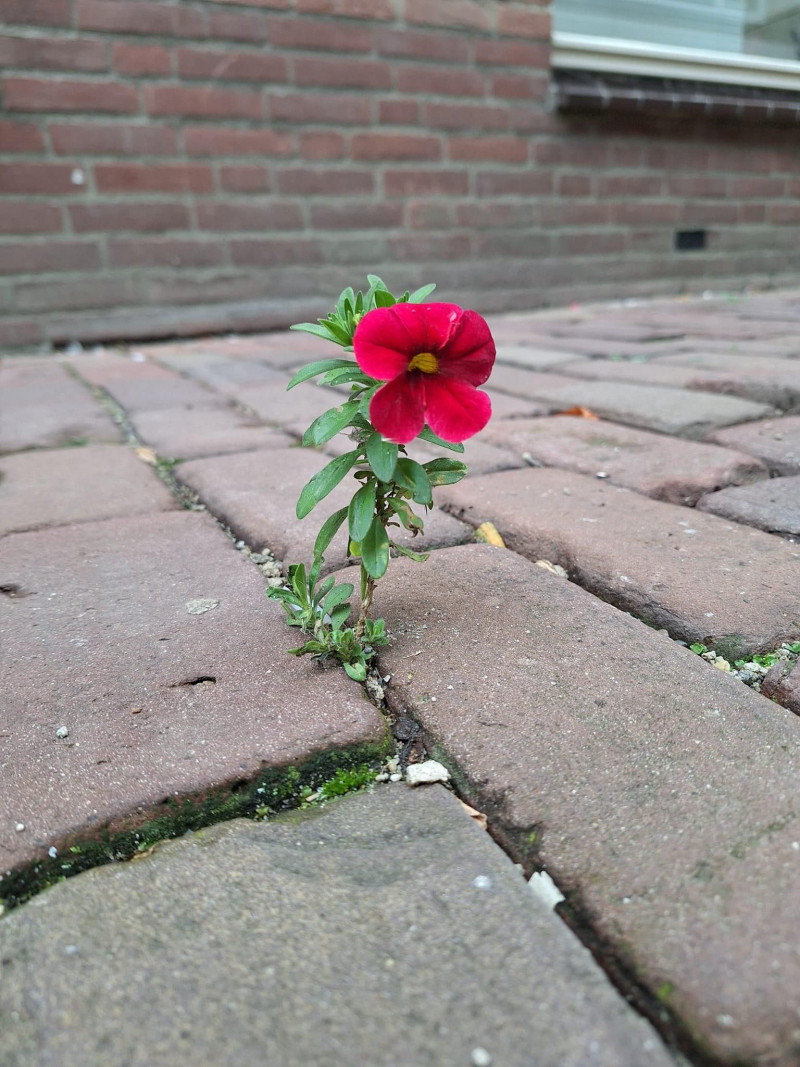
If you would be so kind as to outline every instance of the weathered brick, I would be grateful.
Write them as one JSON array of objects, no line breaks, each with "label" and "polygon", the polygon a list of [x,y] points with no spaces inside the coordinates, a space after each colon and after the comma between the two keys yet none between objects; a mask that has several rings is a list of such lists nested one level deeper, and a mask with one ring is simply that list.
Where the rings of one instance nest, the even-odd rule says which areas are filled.
[{"label": "weathered brick", "polygon": [[346,202],[330,204],[314,204],[311,208],[311,223],[313,227],[323,230],[335,229],[354,230],[369,228],[387,229],[401,226],[403,216],[403,208],[401,204],[388,204],[384,203],[368,204],[356,201],[351,203]]},{"label": "weathered brick", "polygon": [[174,155],[178,149],[175,129],[155,124],[141,125],[129,125],[119,122],[107,124],[95,123],[49,124],[48,129],[54,151],[60,155],[121,155],[125,156],[146,155]]},{"label": "weathered brick", "polygon": [[79,442],[115,442],[121,440],[121,433],[109,416],[80,384],[71,379],[62,365],[47,361],[44,367],[40,361],[25,360],[26,369],[35,374],[34,380],[16,384],[9,379],[12,368],[6,360],[0,366],[0,453],[33,448],[53,448]]},{"label": "weathered brick", "polygon": [[540,170],[531,170],[526,172],[505,173],[500,171],[487,171],[479,172],[476,178],[476,186],[478,195],[482,197],[503,196],[530,196],[537,197],[547,195],[552,192],[553,175],[549,172]]},{"label": "weathered brick", "polygon": [[78,112],[99,112],[132,113],[138,111],[138,99],[135,87],[110,80],[85,81],[14,76],[4,76],[3,81],[3,91],[6,108],[11,111]]},{"label": "weathered brick", "polygon": [[[28,282],[18,281],[14,287],[14,296],[17,309],[22,312],[47,312],[48,335],[57,329],[58,318],[51,313],[55,311],[81,311],[85,309],[111,308],[137,302],[133,300],[129,283],[126,278],[93,275],[87,278],[32,280]],[[56,337],[63,342],[75,336],[76,325],[84,329],[86,316],[81,316],[81,323],[71,320],[68,330]]]},{"label": "weathered brick", "polygon": [[490,16],[484,5],[472,0],[440,0],[434,5],[427,3],[423,0],[405,0],[405,15],[407,22],[458,29],[490,30]]},{"label": "weathered brick", "polygon": [[676,439],[599,420],[557,416],[549,418],[493,420],[483,433],[485,439],[536,465],[563,468],[590,476],[601,476],[610,482],[667,502],[692,506],[703,495],[720,488],[766,478],[768,472],[759,461],[740,452]]},{"label": "weathered brick", "polygon": [[789,417],[753,422],[714,431],[708,435],[707,440],[728,447],[740,450],[756,457],[766,464],[773,475],[791,475],[800,473],[800,416]]},{"label": "weathered brick", "polygon": [[38,126],[28,123],[8,121],[0,121],[0,149],[5,155],[16,152],[27,153],[36,153],[44,150],[44,140]]},{"label": "weathered brick", "polygon": [[715,516],[666,503],[565,470],[532,469],[495,474],[439,489],[441,506],[475,526],[487,520],[495,524],[508,547],[533,560],[543,558],[566,567],[572,580],[609,602],[680,639],[704,643],[732,659],[800,637],[796,606],[797,571],[800,564],[800,548],[760,531],[735,526]]},{"label": "weathered brick", "polygon": [[241,266],[277,266],[296,263],[318,263],[322,261],[322,255],[318,242],[308,238],[298,238],[257,238],[250,240],[232,239],[230,243],[232,263]]},{"label": "weathered brick", "polygon": [[248,42],[265,40],[266,33],[264,18],[260,12],[222,11],[211,10],[208,14],[208,36],[212,38]]},{"label": "weathered brick", "polygon": [[117,231],[159,232],[189,228],[190,222],[189,210],[186,205],[179,203],[134,203],[126,202],[118,202],[70,205],[69,212],[73,229],[78,233]]},{"label": "weathered brick", "polygon": [[507,2],[497,7],[496,16],[496,26],[498,34],[518,38],[529,38],[545,40],[549,40],[551,31],[551,21],[549,12],[545,10],[535,10],[525,3]]},{"label": "weathered brick", "polygon": [[2,200],[0,204],[0,233],[15,234],[58,233],[62,228],[62,213],[57,205],[25,200]]},{"label": "weathered brick", "polygon": [[465,259],[469,257],[471,249],[471,242],[469,234],[399,234],[389,236],[389,248],[393,259],[435,262],[444,262]]},{"label": "weathered brick", "polygon": [[197,224],[200,229],[223,231],[230,230],[247,231],[297,229],[302,229],[304,224],[303,213],[297,203],[282,201],[274,201],[266,203],[251,202],[247,201],[232,203],[209,201],[196,204]]},{"label": "weathered brick", "polygon": [[132,239],[111,239],[107,244],[109,260],[111,267],[164,266],[177,268],[188,267],[217,266],[225,261],[224,249],[218,241],[199,240],[195,239],[154,237],[146,238],[140,236]]},{"label": "weathered brick", "polygon": [[258,420],[231,408],[224,409],[196,411],[181,409],[168,409],[139,413],[132,420],[139,438],[155,449],[159,456],[171,459],[187,459],[273,448],[287,448],[293,440],[278,431],[260,424]]},{"label": "weathered brick", "polygon": [[208,166],[197,164],[159,164],[122,163],[118,164],[96,164],[94,168],[98,191],[102,193],[145,192],[186,192],[207,193],[213,190],[213,178],[211,170]]},{"label": "weathered brick", "polygon": [[306,168],[285,168],[276,171],[277,187],[279,192],[289,195],[321,195],[325,196],[373,194],[375,185],[375,177],[372,171],[365,169],[327,169],[313,170]]},{"label": "weathered brick", "polygon": [[207,126],[185,126],[183,132],[184,142],[187,154],[195,156],[236,156],[249,155],[286,157],[294,154],[294,137],[288,133],[280,133],[268,128],[256,129],[238,129]]},{"label": "weathered brick", "polygon": [[372,48],[372,29],[368,26],[357,26],[344,24],[329,20],[306,18],[302,19],[291,17],[267,17],[267,36],[270,43],[276,49],[318,50],[344,52],[369,52]]},{"label": "weathered brick", "polygon": [[305,13],[332,15],[361,19],[394,20],[396,16],[391,0],[295,0],[295,5],[298,12]]},{"label": "weathered brick", "polygon": [[695,1042],[722,1063],[753,1062],[760,1056],[791,1064],[796,1020],[786,996],[787,983],[800,983],[800,964],[792,949],[799,872],[792,845],[799,833],[792,788],[800,763],[800,721],[722,672],[574,586],[502,550],[471,545],[435,553],[422,569],[398,560],[378,586],[374,611],[385,618],[395,641],[380,653],[381,672],[393,676],[386,695],[394,712],[408,711],[422,723],[429,748],[456,773],[464,799],[488,814],[489,826],[531,870],[545,868],[568,899],[565,906],[600,945],[655,998],[669,996],[670,1007]]},{"label": "weathered brick", "polygon": [[197,7],[189,7],[182,4],[160,3],[149,0],[75,0],[77,28],[114,33],[127,33],[139,35],[190,37],[205,37],[206,29],[204,13]]},{"label": "weathered brick", "polygon": [[339,132],[312,132],[300,133],[298,137],[300,154],[304,159],[315,160],[339,159],[344,156],[346,143],[344,138]]},{"label": "weathered brick", "polygon": [[220,182],[223,190],[241,193],[253,193],[268,192],[271,188],[272,181],[270,171],[266,167],[258,165],[227,165],[220,168]]},{"label": "weathered brick", "polygon": [[176,49],[178,72],[182,78],[231,81],[282,82],[287,80],[288,66],[286,57],[259,51],[235,51],[223,49],[203,49],[183,47]]},{"label": "weathered brick", "polygon": [[395,88],[401,92],[464,97],[482,97],[485,92],[485,80],[482,73],[468,69],[461,70],[411,64],[399,67],[395,76]]},{"label": "weathered brick", "polygon": [[1,248],[0,273],[9,274],[22,274],[52,271],[90,270],[99,268],[101,260],[98,245],[94,242],[65,241],[57,242],[50,240],[44,243],[4,243]]},{"label": "weathered brick", "polygon": [[548,85],[548,79],[542,76],[513,74],[499,74],[491,77],[490,84],[490,92],[492,96],[513,100],[540,100],[545,98]]},{"label": "weathered brick", "polygon": [[509,126],[509,115],[505,107],[482,104],[460,104],[428,103],[424,107],[425,121],[430,127],[444,129],[506,130]]},{"label": "weathered brick", "polygon": [[415,126],[419,123],[420,103],[415,100],[401,99],[379,100],[378,105],[378,117],[380,125],[394,125]]},{"label": "weathered brick", "polygon": [[0,21],[12,24],[25,24],[70,27],[72,13],[70,0],[0,0]]},{"label": "weathered brick", "polygon": [[529,146],[519,138],[507,137],[490,137],[486,138],[464,137],[450,137],[447,142],[449,159],[456,160],[507,163],[522,163],[527,161],[529,156]]},{"label": "weathered brick", "polygon": [[380,54],[398,58],[417,58],[429,60],[438,60],[449,63],[468,63],[470,56],[470,46],[467,39],[448,32],[426,31],[386,26],[375,29],[375,40],[377,49]]},{"label": "weathered brick", "polygon": [[55,449],[29,452],[0,458],[3,505],[0,520],[0,537],[10,533],[174,509],[178,505],[170,492],[132,450],[120,445],[90,445],[84,448]]},{"label": "weathered brick", "polygon": [[143,90],[145,106],[149,114],[157,115],[216,118],[241,118],[258,119],[263,117],[261,96],[258,92],[203,86],[155,85],[145,85]]},{"label": "weathered brick", "polygon": [[45,163],[0,163],[0,193],[33,195],[72,194],[83,192],[83,188],[73,185],[71,178],[73,168],[65,164]]},{"label": "weathered brick", "polygon": [[392,68],[388,62],[356,58],[338,59],[323,58],[317,57],[297,57],[294,61],[294,77],[298,88],[303,86],[374,89],[389,89],[392,83]]},{"label": "weathered brick", "polygon": [[116,42],[113,47],[113,59],[114,69],[121,74],[134,76],[147,75],[167,75],[171,73],[172,67],[171,55],[168,49],[159,45],[139,45],[122,42]]},{"label": "weathered brick", "polygon": [[761,692],[770,699],[776,701],[800,717],[800,670],[795,663],[793,670],[788,663],[781,663],[773,666],[768,672],[762,683]]},{"label": "weathered brick", "polygon": [[271,94],[269,98],[269,115],[275,121],[293,123],[318,123],[340,125],[364,125],[370,123],[372,111],[371,101],[363,95],[356,95],[329,93],[313,93],[303,93]]},{"label": "weathered brick", "polygon": [[545,68],[549,61],[549,51],[546,47],[523,40],[501,40],[490,38],[479,38],[475,43],[475,60],[480,65],[503,66],[515,66],[523,68],[527,71],[533,68]]},{"label": "weathered brick", "polygon": [[15,346],[30,345],[41,341],[45,338],[41,318],[0,318],[0,345],[8,347]]},{"label": "weathered brick", "polygon": [[395,196],[466,195],[469,187],[469,177],[464,171],[452,170],[425,170],[415,168],[411,170],[387,170],[383,175],[384,189],[386,196]]},{"label": "weathered brick", "polygon": [[373,132],[353,135],[350,142],[351,156],[354,160],[405,160],[409,159],[438,160],[442,158],[442,144],[439,138],[420,135],[411,135]]},{"label": "weathered brick", "polygon": [[77,38],[0,36],[0,65],[4,69],[20,68],[27,71],[40,70],[81,71],[106,71],[109,67],[107,46],[105,42],[88,38]]},{"label": "weathered brick", "polygon": [[697,508],[736,522],[778,534],[788,536],[795,540],[800,536],[800,474],[786,477],[774,478],[755,485],[723,489],[704,496],[698,501]]}]

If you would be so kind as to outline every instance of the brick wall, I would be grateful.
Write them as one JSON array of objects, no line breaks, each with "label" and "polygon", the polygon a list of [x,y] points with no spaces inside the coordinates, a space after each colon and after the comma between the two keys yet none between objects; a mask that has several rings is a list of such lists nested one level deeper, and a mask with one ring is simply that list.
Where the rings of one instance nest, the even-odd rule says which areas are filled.
[{"label": "brick wall", "polygon": [[[323,311],[341,287],[376,271],[397,288],[436,279],[442,295],[490,311],[566,300],[758,283],[796,282],[800,276],[800,138],[795,127],[631,117],[564,117],[549,108],[549,17],[546,4],[497,0],[0,0],[0,59],[3,113],[0,119],[0,343],[7,345],[264,328]],[[676,228],[708,231],[708,249],[689,253],[672,250]]]}]

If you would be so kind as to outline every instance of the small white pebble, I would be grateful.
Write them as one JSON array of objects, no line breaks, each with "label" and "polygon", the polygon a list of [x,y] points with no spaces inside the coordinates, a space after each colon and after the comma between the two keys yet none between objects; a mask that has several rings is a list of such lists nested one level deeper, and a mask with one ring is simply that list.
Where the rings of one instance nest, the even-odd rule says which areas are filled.
[{"label": "small white pebble", "polygon": [[18,822],[15,827],[16,832],[23,832],[26,828],[24,823]]},{"label": "small white pebble", "polygon": [[596,473],[596,477],[599,479],[605,479],[609,477],[609,476],[606,472],[602,471]]},{"label": "small white pebble", "polygon": [[794,841],[791,846],[793,850],[798,851],[800,851],[800,842],[796,841]]},{"label": "small white pebble", "polygon": [[63,739],[69,736],[69,729],[65,726],[59,726],[56,731],[56,738]]},{"label": "small white pebble", "polygon": [[58,854],[57,848],[55,846],[51,846],[48,851],[49,858],[56,858]]},{"label": "small white pebble", "polygon": [[394,773],[390,775],[389,780],[393,782],[397,782],[402,780],[402,774],[398,773]]},{"label": "small white pebble", "polygon": [[479,875],[473,880],[472,885],[475,888],[482,890],[487,890],[491,889],[492,885],[491,879],[487,876]]},{"label": "small white pebble", "polygon": [[532,875],[528,883],[531,890],[540,902],[550,909],[554,908],[566,898],[563,895],[547,872],[543,870]]},{"label": "small white pebble", "polygon": [[492,1062],[492,1058],[488,1051],[480,1046],[471,1051],[471,1062],[474,1067],[491,1067]]}]

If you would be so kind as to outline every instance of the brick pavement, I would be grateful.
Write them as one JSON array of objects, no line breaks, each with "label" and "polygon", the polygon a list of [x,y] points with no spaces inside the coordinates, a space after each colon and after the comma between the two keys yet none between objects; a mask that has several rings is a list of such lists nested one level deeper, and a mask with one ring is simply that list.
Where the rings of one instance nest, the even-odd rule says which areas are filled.
[{"label": "brick pavement", "polygon": [[[532,920],[502,851],[456,806],[389,789],[266,827],[237,823],[161,850],[137,864],[79,871],[151,849],[158,839],[230,817],[296,806],[338,768],[376,757],[390,742],[383,714],[343,673],[285,655],[297,638],[263,593],[273,564],[307,556],[316,523],[294,519],[296,493],[325,458],[292,446],[325,399],[314,385],[285,394],[287,376],[308,358],[338,354],[303,334],[202,338],[54,359],[15,357],[0,362],[0,505],[0,631],[6,700],[0,720],[0,893],[11,903],[39,892],[0,922],[0,941],[13,978],[0,997],[0,1015],[18,1063],[105,1063],[102,1041],[152,1064],[195,1058],[218,1039],[222,1015],[198,1014],[191,931],[163,911],[165,952],[126,957],[158,917],[181,870],[176,916],[213,902],[204,930],[229,914],[230,957],[198,941],[213,989],[241,984],[276,938],[298,962],[304,945],[349,946],[355,929],[369,932],[355,971],[378,996],[369,1019],[327,982],[306,984],[301,964],[261,981],[251,1003],[269,1012],[277,1059],[317,1025],[335,1062],[357,1062],[375,1026],[391,1049],[372,1058],[388,1065],[402,1046],[413,1063],[525,1063],[538,1047],[540,1063],[676,1063],[677,1049],[693,1064],[796,1066],[796,1018],[786,991],[800,985],[792,909],[800,891],[797,768],[800,751],[800,668],[777,664],[758,693],[679,644],[697,638],[735,656],[800,637],[800,555],[791,522],[800,433],[795,401],[800,293],[731,300],[660,301],[496,317],[495,419],[467,449],[471,477],[438,493],[427,565],[395,561],[376,595],[394,638],[381,657],[388,708],[421,724],[423,744],[449,767],[459,793],[487,815],[492,835],[529,874],[545,867],[567,897],[545,927]],[[260,857],[296,836],[312,853],[274,886],[292,923],[256,891]],[[260,1021],[245,995],[231,999],[242,1057],[257,1039]],[[94,982],[122,1023],[112,1034],[82,1018]],[[482,876],[503,889],[492,922],[471,912],[469,886],[481,896]],[[378,894],[391,881],[404,905],[402,923],[375,923]],[[488,518],[506,540],[507,550],[470,545],[471,527]],[[134,1011],[124,983],[130,959],[154,992]],[[336,887],[339,852],[357,864],[358,902]],[[380,860],[379,868],[348,851],[356,834]],[[587,944],[618,990],[611,989],[577,943]],[[534,565],[541,558],[566,566],[570,581]],[[439,826],[457,844],[427,852]],[[166,972],[185,975],[169,995],[160,996]],[[578,405],[603,419],[549,413]],[[624,1000],[661,1031],[655,1039]],[[456,972],[464,996],[447,1000]],[[67,874],[76,880],[41,893]]]}]

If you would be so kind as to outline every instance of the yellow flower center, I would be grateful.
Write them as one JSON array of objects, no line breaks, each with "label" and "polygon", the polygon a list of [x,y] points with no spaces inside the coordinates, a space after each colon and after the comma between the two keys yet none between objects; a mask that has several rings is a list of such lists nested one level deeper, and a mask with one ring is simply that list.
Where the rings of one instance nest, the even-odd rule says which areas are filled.
[{"label": "yellow flower center", "polygon": [[438,370],[438,359],[433,353],[427,352],[422,352],[413,356],[408,366],[408,371],[418,370],[425,374],[435,374]]}]

